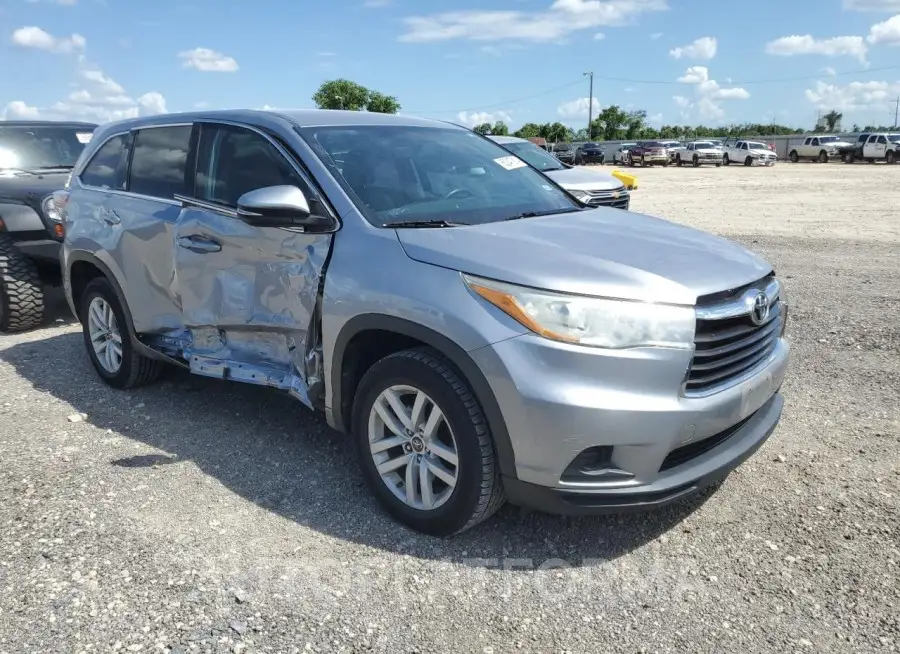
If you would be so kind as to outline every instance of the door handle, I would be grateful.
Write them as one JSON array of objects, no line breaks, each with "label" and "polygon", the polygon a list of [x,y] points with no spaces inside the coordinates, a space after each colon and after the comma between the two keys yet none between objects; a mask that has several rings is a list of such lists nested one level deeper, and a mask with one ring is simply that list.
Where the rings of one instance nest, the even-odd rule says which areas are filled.
[{"label": "door handle", "polygon": [[115,225],[121,223],[121,219],[115,211],[116,210],[108,210],[103,213],[103,218],[108,224]]},{"label": "door handle", "polygon": [[212,253],[221,251],[222,247],[220,243],[208,237],[196,235],[192,236],[178,237],[177,244],[181,247],[198,254]]}]

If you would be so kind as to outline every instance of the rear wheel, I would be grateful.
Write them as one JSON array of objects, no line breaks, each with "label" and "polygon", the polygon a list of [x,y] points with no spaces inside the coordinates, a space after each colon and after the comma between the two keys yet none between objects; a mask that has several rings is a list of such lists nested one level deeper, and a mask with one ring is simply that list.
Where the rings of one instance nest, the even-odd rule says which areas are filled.
[{"label": "rear wheel", "polygon": [[792,163],[797,163],[799,160],[799,156],[796,150],[792,150],[789,155],[789,158]]},{"label": "rear wheel", "polygon": [[357,390],[353,408],[353,431],[363,475],[370,489],[387,511],[400,522],[418,531],[438,536],[446,536],[463,531],[487,519],[503,505],[505,498],[488,425],[472,392],[450,364],[436,351],[425,348],[403,351],[390,355],[373,365],[364,375]]},{"label": "rear wheel", "polygon": [[744,162],[744,165],[750,167],[748,166],[752,166],[752,161],[753,163],[752,157],[748,156],[747,157]]},{"label": "rear wheel", "polygon": [[888,151],[885,157],[886,163],[890,164],[894,164],[896,161],[896,156],[894,151]]},{"label": "rear wheel", "polygon": [[843,155],[843,162],[849,164],[854,163],[855,158],[853,154],[851,153],[847,153]]},{"label": "rear wheel", "polygon": [[679,154],[676,157],[676,164],[678,167],[682,167],[683,166],[683,162]]},{"label": "rear wheel", "polygon": [[693,167],[699,167],[700,165],[699,157],[695,154],[692,161]]},{"label": "rear wheel", "polygon": [[821,163],[827,163],[829,158],[827,152],[823,150],[821,150],[818,155],[818,161]]},{"label": "rear wheel", "polygon": [[17,332],[35,328],[42,323],[44,315],[43,283],[37,267],[33,261],[22,253],[8,236],[0,235],[0,332]]},{"label": "rear wheel", "polygon": [[106,384],[116,389],[130,389],[150,383],[158,378],[166,366],[163,362],[146,357],[136,351],[127,327],[128,323],[122,306],[109,281],[103,277],[97,277],[89,283],[81,296],[79,315],[82,323],[85,346],[96,371]]}]

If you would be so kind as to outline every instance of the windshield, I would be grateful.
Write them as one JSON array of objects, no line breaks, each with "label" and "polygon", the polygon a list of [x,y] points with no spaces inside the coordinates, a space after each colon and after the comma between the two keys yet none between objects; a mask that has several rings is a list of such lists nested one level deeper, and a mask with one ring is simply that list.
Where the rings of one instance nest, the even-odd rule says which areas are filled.
[{"label": "windshield", "polygon": [[891,134],[887,136],[887,139],[892,142],[900,142],[900,134]]},{"label": "windshield", "polygon": [[764,150],[769,148],[765,145],[761,143],[749,143],[748,145],[750,149],[762,149]]},{"label": "windshield", "polygon": [[532,143],[528,142],[513,142],[501,144],[503,147],[509,150],[542,172],[565,169],[558,159]]},{"label": "windshield", "polygon": [[584,149],[598,149],[601,147],[599,144],[591,142],[587,142],[589,143],[585,143],[582,147]]},{"label": "windshield", "polygon": [[653,141],[648,141],[640,144],[640,147],[647,148],[660,148],[665,147],[661,142]]},{"label": "windshield", "polygon": [[572,145],[567,143],[560,143],[562,144],[558,144],[554,147],[555,151],[568,151],[572,150]]},{"label": "windshield", "polygon": [[495,143],[467,130],[433,127],[368,125],[364,126],[334,126],[299,128],[299,132],[355,202],[367,220],[378,226],[395,223],[444,221],[457,224],[480,224],[496,222],[522,215],[560,213],[581,210],[575,200],[517,157]]},{"label": "windshield", "polygon": [[715,148],[715,147],[712,142],[695,142],[694,144],[694,148],[696,149],[711,148]]},{"label": "windshield", "polygon": [[837,142],[843,140],[836,136],[826,136],[824,137],[819,137],[819,143],[822,144]]},{"label": "windshield", "polygon": [[91,136],[91,130],[78,127],[52,125],[54,126],[22,126],[0,127],[0,169],[8,168],[25,170],[63,168],[72,168]]}]

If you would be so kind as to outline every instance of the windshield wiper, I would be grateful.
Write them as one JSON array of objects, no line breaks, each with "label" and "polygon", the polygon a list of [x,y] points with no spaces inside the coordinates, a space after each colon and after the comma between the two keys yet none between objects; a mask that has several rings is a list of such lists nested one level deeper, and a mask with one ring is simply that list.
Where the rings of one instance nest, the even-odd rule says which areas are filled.
[{"label": "windshield wiper", "polygon": [[385,223],[383,226],[387,228],[437,228],[452,227],[464,225],[468,225],[470,223],[456,222],[440,219],[430,221],[426,220],[400,221]]},{"label": "windshield wiper", "polygon": [[506,218],[503,220],[507,221],[551,215],[569,213],[579,211],[581,209],[576,209],[568,209],[552,210],[536,212],[533,211],[520,213]]}]

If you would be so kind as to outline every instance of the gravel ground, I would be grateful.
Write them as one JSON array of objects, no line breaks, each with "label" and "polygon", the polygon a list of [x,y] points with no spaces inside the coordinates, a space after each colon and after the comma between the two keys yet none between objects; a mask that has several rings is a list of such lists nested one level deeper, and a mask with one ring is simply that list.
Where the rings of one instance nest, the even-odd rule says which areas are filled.
[{"label": "gravel ground", "polygon": [[774,169],[638,169],[641,183],[633,208],[733,237],[769,257],[786,281],[791,304],[792,365],[783,389],[787,399],[783,422],[767,444],[718,488],[684,504],[637,517],[567,519],[507,508],[482,526],[449,540],[434,540],[400,528],[381,514],[361,483],[345,441],[315,416],[277,393],[174,373],[158,385],[126,394],[102,386],[90,369],[78,329],[57,299],[48,327],[0,340],[0,652],[300,652],[304,651],[451,652],[885,652],[900,649],[900,320],[900,167],[778,164]]}]

